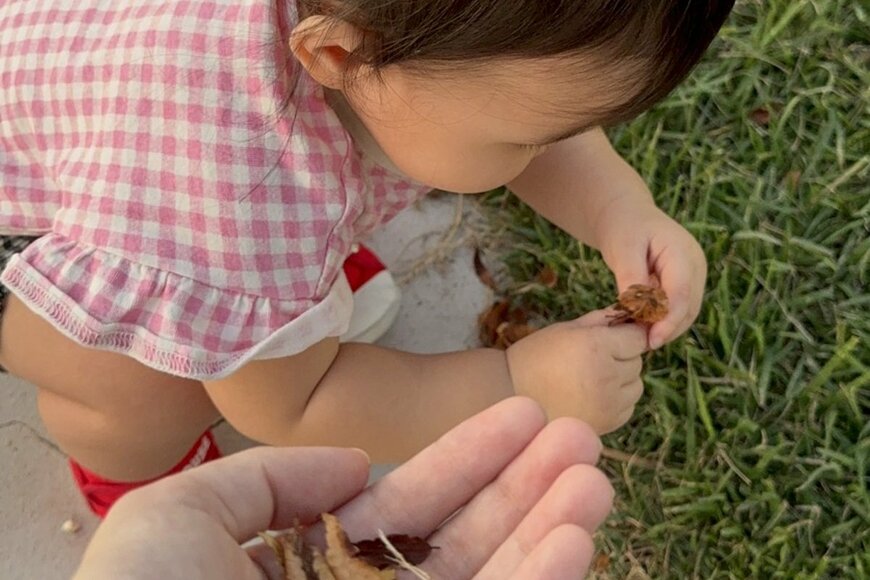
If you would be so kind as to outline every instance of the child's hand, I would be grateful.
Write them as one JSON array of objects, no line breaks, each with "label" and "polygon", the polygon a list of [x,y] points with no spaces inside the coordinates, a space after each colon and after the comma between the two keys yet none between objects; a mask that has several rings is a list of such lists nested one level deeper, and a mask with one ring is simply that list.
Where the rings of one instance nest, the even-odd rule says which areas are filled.
[{"label": "child's hand", "polygon": [[644,391],[640,376],[642,369],[642,356],[647,346],[646,329],[634,324],[608,326],[612,311],[601,310],[593,312],[573,321],[551,325],[517,342],[507,350],[508,364],[516,393],[531,397],[543,406],[551,420],[563,416],[576,417],[588,423],[600,434],[616,430],[631,418],[636,404]]},{"label": "child's hand", "polygon": [[669,312],[666,318],[652,326],[649,333],[649,348],[656,349],[684,333],[694,321],[700,310],[707,270],[706,258],[699,244],[689,232],[651,203],[623,204],[609,208],[602,221],[600,247],[605,261],[613,272],[620,292],[634,284],[650,284],[650,274],[656,275],[669,300]]}]

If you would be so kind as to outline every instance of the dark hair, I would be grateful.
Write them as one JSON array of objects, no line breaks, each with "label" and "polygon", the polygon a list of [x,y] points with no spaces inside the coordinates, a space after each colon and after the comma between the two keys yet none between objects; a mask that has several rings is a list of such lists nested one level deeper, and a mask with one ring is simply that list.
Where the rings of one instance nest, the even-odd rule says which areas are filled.
[{"label": "dark hair", "polygon": [[329,14],[352,24],[366,33],[363,45],[350,57],[355,65],[369,65],[376,71],[390,65],[412,66],[421,70],[446,64],[454,70],[463,65],[479,65],[495,59],[514,59],[593,54],[617,65],[629,62],[632,93],[616,110],[602,112],[601,124],[609,124],[633,118],[663,98],[686,77],[708,47],[733,7],[734,0],[298,0],[304,14]]}]

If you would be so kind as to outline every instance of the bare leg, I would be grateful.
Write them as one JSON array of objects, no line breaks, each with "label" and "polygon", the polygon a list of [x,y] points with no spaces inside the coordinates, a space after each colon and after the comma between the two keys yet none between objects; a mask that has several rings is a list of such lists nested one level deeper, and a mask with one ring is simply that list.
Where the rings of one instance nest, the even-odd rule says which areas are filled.
[{"label": "bare leg", "polygon": [[37,385],[39,410],[47,429],[62,449],[86,468],[104,477],[119,481],[137,481],[158,476],[168,471],[183,457],[197,439],[219,415],[200,383],[156,371],[122,355],[82,347],[65,337],[14,297],[9,296],[0,323],[0,364],[11,373]]}]

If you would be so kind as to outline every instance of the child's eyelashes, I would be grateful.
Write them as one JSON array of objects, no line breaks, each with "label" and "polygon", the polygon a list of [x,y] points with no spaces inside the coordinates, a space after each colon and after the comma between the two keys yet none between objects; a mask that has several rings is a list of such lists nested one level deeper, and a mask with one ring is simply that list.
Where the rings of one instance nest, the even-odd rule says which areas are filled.
[{"label": "child's eyelashes", "polygon": [[546,144],[518,144],[519,147],[526,151],[537,154],[541,153],[547,149],[550,146]]}]

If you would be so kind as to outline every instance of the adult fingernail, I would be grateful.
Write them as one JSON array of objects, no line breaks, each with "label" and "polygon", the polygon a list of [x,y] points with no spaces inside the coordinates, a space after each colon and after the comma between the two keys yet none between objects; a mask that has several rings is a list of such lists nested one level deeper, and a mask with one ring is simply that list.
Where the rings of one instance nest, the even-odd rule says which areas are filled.
[{"label": "adult fingernail", "polygon": [[368,453],[362,449],[358,448],[350,448],[351,451],[353,451],[357,452],[364,457],[366,462],[371,465],[371,459]]}]

